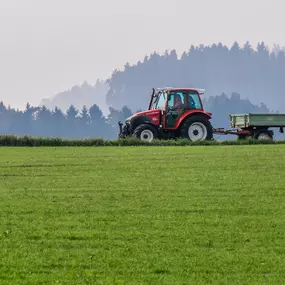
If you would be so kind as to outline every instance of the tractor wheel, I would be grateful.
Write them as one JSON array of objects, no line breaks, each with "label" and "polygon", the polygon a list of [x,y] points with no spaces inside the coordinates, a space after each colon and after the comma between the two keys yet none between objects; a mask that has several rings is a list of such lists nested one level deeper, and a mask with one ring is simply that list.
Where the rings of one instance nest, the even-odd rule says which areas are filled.
[{"label": "tractor wheel", "polygon": [[191,140],[191,141],[206,140],[211,140],[213,137],[213,131],[212,126],[209,120],[202,116],[200,116],[196,115],[188,118],[182,123],[180,131],[180,134],[182,138],[187,138]]},{"label": "tractor wheel", "polygon": [[254,135],[254,138],[260,140],[264,139],[268,140],[272,140],[273,138],[272,134],[267,130],[261,130],[257,131]]},{"label": "tractor wheel", "polygon": [[142,124],[135,128],[133,135],[141,140],[147,141],[150,142],[158,137],[158,133],[156,128],[149,124]]}]

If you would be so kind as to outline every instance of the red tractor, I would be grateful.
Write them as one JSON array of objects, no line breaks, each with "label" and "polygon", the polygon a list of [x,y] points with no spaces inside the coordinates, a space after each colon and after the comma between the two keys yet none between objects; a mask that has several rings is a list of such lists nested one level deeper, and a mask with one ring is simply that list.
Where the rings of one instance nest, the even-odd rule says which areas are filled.
[{"label": "red tractor", "polygon": [[202,101],[200,95],[203,94],[203,90],[191,88],[160,88],[158,89],[153,89],[148,109],[149,110],[137,113],[126,119],[125,126],[120,122],[118,123],[120,129],[119,138],[124,138],[129,136],[133,136],[150,142],[154,139],[186,138],[193,141],[202,140],[211,140],[213,137],[213,129],[210,120],[212,114],[204,111]]}]

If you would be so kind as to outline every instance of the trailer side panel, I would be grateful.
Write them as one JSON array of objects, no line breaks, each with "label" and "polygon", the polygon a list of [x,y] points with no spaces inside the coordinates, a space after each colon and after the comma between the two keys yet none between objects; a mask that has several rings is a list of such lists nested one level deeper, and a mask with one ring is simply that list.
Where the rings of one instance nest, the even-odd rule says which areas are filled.
[{"label": "trailer side panel", "polygon": [[246,114],[231,114],[230,117],[230,122],[231,128],[242,128],[240,129],[255,127],[285,127],[285,114],[254,114],[248,113]]}]

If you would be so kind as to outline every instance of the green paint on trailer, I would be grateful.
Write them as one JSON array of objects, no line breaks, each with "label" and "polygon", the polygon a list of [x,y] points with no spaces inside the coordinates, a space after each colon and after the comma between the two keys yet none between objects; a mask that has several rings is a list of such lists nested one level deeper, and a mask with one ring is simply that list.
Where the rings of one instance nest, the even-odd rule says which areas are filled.
[{"label": "green paint on trailer", "polygon": [[247,113],[243,114],[231,114],[230,117],[230,122],[231,128],[238,128],[259,127],[285,127],[285,114],[256,114]]}]

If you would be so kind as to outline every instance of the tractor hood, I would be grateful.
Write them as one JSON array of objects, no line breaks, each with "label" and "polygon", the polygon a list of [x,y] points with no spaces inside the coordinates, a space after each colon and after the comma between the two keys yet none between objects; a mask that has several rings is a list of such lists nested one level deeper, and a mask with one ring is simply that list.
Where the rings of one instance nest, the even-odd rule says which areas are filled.
[{"label": "tractor hood", "polygon": [[149,110],[136,113],[126,119],[126,122],[131,122],[129,121],[135,117],[141,116],[145,116],[152,117],[157,116],[159,115],[161,111],[160,109],[155,109],[157,110]]}]

